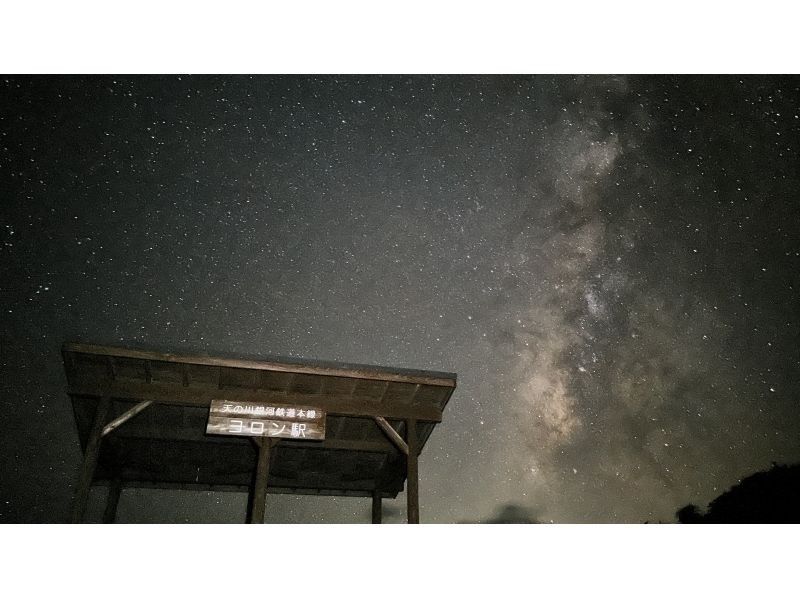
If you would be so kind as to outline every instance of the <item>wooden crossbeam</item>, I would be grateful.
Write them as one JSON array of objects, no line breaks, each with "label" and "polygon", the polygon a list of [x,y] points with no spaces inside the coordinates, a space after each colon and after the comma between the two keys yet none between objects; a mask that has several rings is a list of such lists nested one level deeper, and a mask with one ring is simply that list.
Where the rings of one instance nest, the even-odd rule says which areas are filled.
[{"label": "wooden crossbeam", "polygon": [[[376,453],[394,453],[394,445],[382,438],[374,441],[346,440],[334,437],[321,440],[305,440],[289,439],[281,446],[290,449],[338,450]],[[157,436],[149,435],[140,429],[133,430],[123,427],[114,433],[114,438],[127,441],[145,441],[162,440],[172,442],[214,444],[239,444],[242,439],[230,436],[208,436],[201,432],[183,430],[179,428],[172,429],[168,433]],[[257,437],[251,437],[254,444]]]},{"label": "wooden crossbeam", "polygon": [[69,386],[68,394],[100,397],[107,391],[114,399],[137,401],[153,401],[158,403],[207,407],[213,399],[229,401],[263,401],[278,405],[311,404],[324,410],[330,415],[343,415],[359,417],[379,416],[390,419],[404,419],[413,418],[420,421],[441,422],[442,414],[440,409],[432,405],[412,405],[394,404],[390,401],[379,405],[373,401],[342,395],[320,395],[276,392],[257,389],[242,389],[205,387],[187,388],[181,385],[155,381],[151,383],[122,379],[112,382],[110,387],[100,381],[79,379]]},{"label": "wooden crossbeam", "polygon": [[[138,488],[168,490],[206,491],[221,492],[235,492],[240,493],[252,490],[252,483],[232,484],[184,483],[176,482],[172,483],[141,480],[125,480],[124,488]],[[267,494],[286,494],[372,498],[374,490],[370,489],[336,488],[322,487],[308,487],[300,485],[289,487],[267,487]],[[397,493],[393,490],[381,493],[386,498],[396,498]],[[108,486],[111,482],[107,480],[99,480],[93,485],[98,486]]]}]

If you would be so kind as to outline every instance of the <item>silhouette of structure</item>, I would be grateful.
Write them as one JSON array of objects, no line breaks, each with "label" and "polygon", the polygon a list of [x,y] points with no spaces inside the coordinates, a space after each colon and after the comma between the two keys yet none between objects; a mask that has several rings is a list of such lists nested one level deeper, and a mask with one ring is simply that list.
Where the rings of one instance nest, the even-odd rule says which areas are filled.
[{"label": "silhouette of structure", "polygon": [[[263,523],[266,493],[281,493],[372,497],[372,523],[382,522],[382,498],[395,498],[406,484],[408,522],[419,523],[418,484],[418,457],[456,387],[456,374],[358,365],[179,355],[123,348],[67,343],[61,350],[84,458],[73,509],[72,522],[81,522],[92,484],[109,486],[105,522],[114,522],[119,495],[124,487],[206,490],[249,491],[248,522]],[[211,400],[277,406],[281,412],[299,404],[327,414],[324,440],[206,435]]]},{"label": "silhouette of structure", "polygon": [[771,469],[753,474],[712,501],[706,513],[702,513],[697,506],[690,504],[683,507],[676,512],[677,520],[682,523],[800,523],[800,464],[788,465],[774,464]]}]

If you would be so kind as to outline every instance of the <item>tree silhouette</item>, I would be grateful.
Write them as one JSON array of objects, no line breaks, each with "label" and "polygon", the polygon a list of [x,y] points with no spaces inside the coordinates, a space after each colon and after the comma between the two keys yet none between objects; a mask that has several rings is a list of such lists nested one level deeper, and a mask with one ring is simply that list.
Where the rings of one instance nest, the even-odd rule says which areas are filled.
[{"label": "tree silhouette", "polygon": [[476,523],[499,524],[535,524],[540,523],[534,511],[526,506],[514,503],[507,503],[498,507],[493,515],[487,519],[479,521],[463,521],[459,522],[469,524]]},{"label": "tree silhouette", "polygon": [[538,522],[533,513],[526,507],[516,504],[506,504],[496,512],[495,516],[484,522],[496,524],[533,524]]},{"label": "tree silhouette", "polygon": [[756,473],[744,479],[712,501],[706,513],[702,514],[696,505],[690,504],[684,506],[675,513],[680,523],[800,523],[800,464],[788,465],[773,464],[771,469]]},{"label": "tree silhouette", "polygon": [[703,516],[698,507],[693,504],[688,504],[677,511],[676,515],[680,523],[702,523]]}]

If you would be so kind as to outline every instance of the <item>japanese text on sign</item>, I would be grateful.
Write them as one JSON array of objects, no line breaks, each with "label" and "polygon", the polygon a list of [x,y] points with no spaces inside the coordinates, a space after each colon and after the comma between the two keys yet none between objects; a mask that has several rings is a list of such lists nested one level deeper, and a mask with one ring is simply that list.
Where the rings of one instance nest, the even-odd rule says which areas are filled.
[{"label": "japanese text on sign", "polygon": [[251,415],[257,417],[275,417],[292,419],[293,418],[313,420],[319,418],[322,414],[315,409],[291,408],[279,407],[264,405],[257,405],[228,402],[224,402],[221,409],[216,412],[222,415]]},{"label": "japanese text on sign", "polygon": [[319,440],[325,438],[325,412],[317,408],[304,406],[278,406],[252,402],[239,402],[215,400],[211,403],[206,433],[212,434],[258,436],[307,440]]}]

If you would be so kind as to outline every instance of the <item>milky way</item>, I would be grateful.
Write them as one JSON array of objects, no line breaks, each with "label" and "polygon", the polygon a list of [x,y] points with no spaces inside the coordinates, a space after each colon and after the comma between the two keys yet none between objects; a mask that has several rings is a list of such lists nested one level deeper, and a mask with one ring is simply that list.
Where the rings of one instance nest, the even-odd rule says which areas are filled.
[{"label": "milky way", "polygon": [[[800,237],[797,215],[800,79],[772,77],[171,77],[8,78],[2,81],[0,159],[2,186],[2,402],[1,521],[65,521],[81,457],[60,362],[60,343],[69,340],[190,352],[277,355],[458,372],[459,386],[421,457],[421,520],[431,522],[486,521],[509,509],[541,522],[673,522],[676,509],[689,502],[703,505],[743,477],[770,465],[800,461],[800,411],[797,407]],[[241,521],[244,495],[142,491],[126,491],[118,513],[121,521]],[[369,521],[369,503],[358,500],[269,496],[270,521]],[[404,519],[404,500],[386,506],[388,521]]]}]

